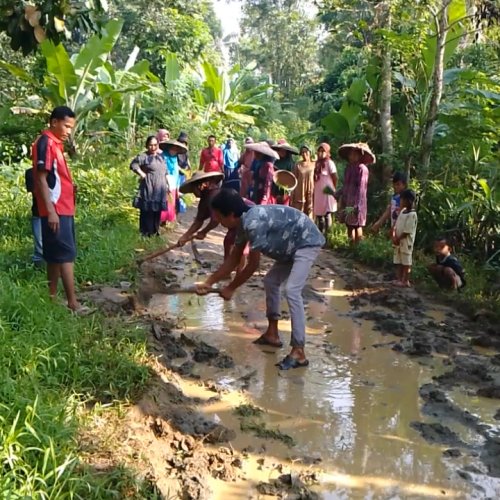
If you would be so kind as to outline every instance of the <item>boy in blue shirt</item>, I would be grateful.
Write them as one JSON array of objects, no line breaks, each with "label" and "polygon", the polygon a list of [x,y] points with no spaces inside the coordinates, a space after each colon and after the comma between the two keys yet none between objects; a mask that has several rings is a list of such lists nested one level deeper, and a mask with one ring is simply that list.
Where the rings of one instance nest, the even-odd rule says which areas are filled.
[{"label": "boy in blue shirt", "polygon": [[390,204],[389,204],[384,212],[376,222],[372,225],[372,232],[377,233],[382,225],[388,220],[390,219],[391,223],[391,230],[390,234],[392,234],[392,228],[394,227],[400,211],[400,196],[402,192],[406,190],[408,185],[407,180],[407,176],[402,172],[395,172],[392,179],[394,192],[391,198]]}]

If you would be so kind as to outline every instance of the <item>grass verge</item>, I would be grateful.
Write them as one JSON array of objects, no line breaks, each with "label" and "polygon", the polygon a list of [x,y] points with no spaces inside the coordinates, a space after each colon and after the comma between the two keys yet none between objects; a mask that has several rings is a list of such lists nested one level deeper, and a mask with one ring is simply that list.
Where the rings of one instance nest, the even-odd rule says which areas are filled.
[{"label": "grass verge", "polygon": [[[458,255],[466,271],[467,285],[460,293],[442,291],[427,272],[427,266],[435,261],[433,257],[418,249],[413,253],[412,281],[421,289],[438,297],[440,301],[453,306],[471,316],[482,310],[488,311],[488,316],[492,319],[500,320],[500,294],[494,288],[494,277],[492,272],[466,255]],[[369,235],[358,245],[354,247],[350,245],[343,225],[336,224],[331,228],[328,238],[329,245],[335,252],[381,271],[391,272],[394,268],[393,261],[393,252],[391,242],[383,235]]]},{"label": "grass verge", "polygon": [[[99,314],[86,318],[75,317],[62,305],[49,301],[47,292],[45,273],[37,271],[30,264],[32,245],[30,225],[30,198],[24,191],[23,168],[11,169],[0,167],[0,322],[0,370],[2,383],[0,387],[0,488],[2,498],[56,499],[73,498],[156,498],[154,487],[137,480],[132,472],[119,464],[105,471],[93,469],[81,459],[77,438],[79,430],[85,420],[93,417],[94,408],[109,412],[136,399],[147,384],[150,374],[144,362],[147,355],[144,330],[139,326],[131,324],[118,317],[112,318]],[[134,281],[137,271],[134,259],[138,248],[148,251],[165,243],[159,240],[143,241],[138,234],[137,213],[130,205],[135,186],[135,181],[125,164],[117,166],[101,165],[99,169],[81,165],[73,169],[75,181],[79,188],[76,224],[79,253],[76,265],[76,279],[79,285],[87,282],[113,284],[121,280]]]}]

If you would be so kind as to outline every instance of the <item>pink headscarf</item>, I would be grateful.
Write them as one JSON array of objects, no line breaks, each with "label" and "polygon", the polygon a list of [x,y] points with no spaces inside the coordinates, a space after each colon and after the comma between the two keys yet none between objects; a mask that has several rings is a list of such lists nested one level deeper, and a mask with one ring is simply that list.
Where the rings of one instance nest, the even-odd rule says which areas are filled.
[{"label": "pink headscarf", "polygon": [[170,139],[170,134],[168,130],[166,129],[159,129],[156,136],[158,143],[163,142],[166,140]]},{"label": "pink headscarf", "polygon": [[325,158],[321,159],[317,159],[316,161],[314,173],[314,180],[317,181],[319,180],[321,173],[323,169],[328,163],[330,159],[330,154],[331,148],[329,144],[327,143],[322,143],[318,146],[318,150],[322,149],[326,152]]}]

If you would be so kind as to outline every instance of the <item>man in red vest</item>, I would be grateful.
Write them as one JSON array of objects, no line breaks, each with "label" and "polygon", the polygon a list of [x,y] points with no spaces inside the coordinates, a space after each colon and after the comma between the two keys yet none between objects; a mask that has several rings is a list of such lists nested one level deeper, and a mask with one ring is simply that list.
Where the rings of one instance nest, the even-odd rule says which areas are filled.
[{"label": "man in red vest", "polygon": [[60,277],[62,279],[68,306],[73,312],[83,312],[84,307],[79,304],[76,297],[74,283],[74,263],[76,256],[76,248],[74,224],[75,204],[75,190],[64,154],[64,141],[68,139],[76,123],[74,111],[65,106],[59,106],[52,111],[49,123],[49,128],[43,131],[33,145],[32,154],[35,196],[41,219],[42,229],[43,256],[46,261],[50,296],[55,298]]},{"label": "man in red vest", "polygon": [[211,172],[224,173],[223,166],[224,168],[223,155],[222,150],[216,146],[216,137],[211,134],[208,138],[208,147],[201,151],[199,169],[207,173]]}]

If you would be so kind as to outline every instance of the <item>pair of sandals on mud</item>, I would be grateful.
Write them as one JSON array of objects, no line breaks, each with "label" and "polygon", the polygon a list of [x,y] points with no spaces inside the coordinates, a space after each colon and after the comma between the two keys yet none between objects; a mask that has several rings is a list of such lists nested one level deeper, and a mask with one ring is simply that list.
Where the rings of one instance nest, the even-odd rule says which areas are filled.
[{"label": "pair of sandals on mud", "polygon": [[[305,367],[309,366],[309,360],[305,359],[301,361],[295,358],[290,355],[288,355],[279,362],[275,364],[280,370],[286,370]],[[252,342],[257,345],[269,346],[275,348],[279,348],[283,347],[283,343],[281,341],[277,343],[269,341],[264,334]]]}]

